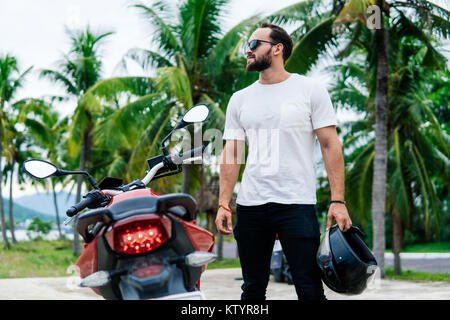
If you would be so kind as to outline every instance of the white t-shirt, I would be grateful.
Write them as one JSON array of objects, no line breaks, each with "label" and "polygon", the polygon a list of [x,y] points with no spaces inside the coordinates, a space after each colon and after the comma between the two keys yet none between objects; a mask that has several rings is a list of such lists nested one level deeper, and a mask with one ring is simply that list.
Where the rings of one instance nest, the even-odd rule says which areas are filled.
[{"label": "white t-shirt", "polygon": [[248,154],[242,179],[237,198],[237,203],[241,205],[258,205],[270,202],[290,204],[316,204],[316,180],[314,168],[314,147],[316,135],[313,130],[323,127],[337,125],[335,114],[329,95],[324,85],[316,80],[297,74],[292,74],[287,80],[274,84],[262,84],[258,81],[244,89],[233,94],[228,104],[223,140],[245,140],[248,145]]}]

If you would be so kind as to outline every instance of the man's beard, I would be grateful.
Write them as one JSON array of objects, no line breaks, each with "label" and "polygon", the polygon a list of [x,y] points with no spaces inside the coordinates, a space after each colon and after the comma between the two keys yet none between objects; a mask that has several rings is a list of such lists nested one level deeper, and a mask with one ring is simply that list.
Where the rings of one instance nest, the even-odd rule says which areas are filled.
[{"label": "man's beard", "polygon": [[247,64],[247,65],[246,69],[249,71],[255,71],[260,72],[270,67],[272,62],[272,59],[270,53],[272,48],[271,48],[258,60],[255,59],[253,63]]}]

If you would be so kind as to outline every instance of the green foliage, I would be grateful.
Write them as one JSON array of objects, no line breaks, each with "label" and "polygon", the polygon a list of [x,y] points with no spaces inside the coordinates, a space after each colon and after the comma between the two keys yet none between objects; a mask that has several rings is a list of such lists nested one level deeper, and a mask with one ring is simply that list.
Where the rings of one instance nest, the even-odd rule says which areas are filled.
[{"label": "green foliage", "polygon": [[404,252],[419,252],[428,253],[432,252],[441,253],[446,253],[450,252],[450,241],[448,242],[443,242],[425,243],[421,243],[413,244],[405,246]]},{"label": "green foliage", "polygon": [[33,219],[33,220],[29,225],[27,229],[27,235],[30,239],[34,239],[34,240],[38,239],[42,239],[43,236],[47,235],[51,231],[52,223],[50,222],[43,221],[37,217]]},{"label": "green foliage", "polygon": [[67,269],[74,264],[77,258],[73,256],[71,246],[71,241],[67,240],[56,240],[52,241],[42,240],[36,240],[34,241],[20,241],[9,250],[6,250],[0,247],[0,261],[3,261],[0,265],[0,278],[17,278],[40,277],[59,277],[68,276]]},{"label": "green foliage", "polygon": [[402,271],[400,275],[395,275],[393,269],[386,268],[386,279],[398,280],[419,281],[423,281],[446,282],[450,281],[450,274],[446,273],[433,273],[413,271],[413,270]]},{"label": "green foliage", "polygon": [[241,261],[237,258],[233,259],[219,259],[213,262],[208,264],[207,269],[208,270],[224,268],[239,268],[241,267],[240,262]]},{"label": "green foliage", "polygon": [[[348,25],[345,33],[332,33],[336,15],[344,2],[335,0],[334,15],[327,1],[302,1],[266,16],[255,15],[239,22],[229,30],[223,30],[224,19],[231,2],[226,0],[182,0],[175,6],[166,1],[136,2],[132,6],[152,28],[153,48],[143,49],[131,48],[123,58],[137,61],[146,73],[144,77],[128,76],[105,79],[101,77],[101,47],[112,33],[94,33],[90,27],[67,32],[72,47],[59,61],[56,70],[42,70],[40,75],[64,86],[66,93],[64,97],[30,98],[10,103],[31,68],[20,74],[16,59],[9,55],[0,56],[0,130],[4,140],[2,154],[6,160],[2,173],[9,173],[15,160],[19,165],[25,158],[36,157],[45,158],[65,169],[78,169],[83,147],[89,159],[86,168],[98,181],[105,176],[122,177],[126,183],[143,176],[146,169],[146,158],[160,154],[160,143],[187,108],[196,103],[207,103],[210,107],[210,117],[203,125],[204,130],[210,128],[223,129],[227,104],[232,94],[258,80],[258,73],[247,72],[244,46],[249,37],[262,21],[270,21],[291,30],[294,46],[292,54],[286,65],[288,71],[306,74],[324,57],[338,64],[326,70],[335,77],[330,93],[335,106],[359,112],[362,119],[340,125],[346,164],[346,199],[354,224],[360,225],[367,233],[367,241],[371,241],[371,208],[374,150],[376,67],[376,51],[373,33],[364,26],[366,9],[373,1],[348,1],[336,22],[357,21],[361,23]],[[386,210],[398,212],[406,225],[405,244],[420,242],[440,236],[442,240],[450,239],[449,181],[450,155],[450,133],[448,105],[450,94],[448,89],[449,71],[438,43],[450,35],[449,11],[428,1],[401,2],[392,0],[391,17],[386,19],[389,43],[390,72],[389,76],[388,203]],[[161,193],[179,191],[181,175],[155,180],[150,187]],[[318,216],[322,222],[328,209],[329,187],[326,179],[320,179],[318,194]],[[74,114],[62,120],[55,108],[56,101],[76,99]],[[198,166],[192,166],[191,193],[201,185]],[[58,183],[73,188],[74,178],[53,178],[51,188]],[[387,244],[391,244],[390,216],[386,218]],[[49,188],[50,180],[33,181],[34,185],[41,182]],[[24,181],[23,172],[18,172],[19,182]],[[16,129],[17,125],[25,126],[23,132]],[[7,111],[3,110],[6,101],[10,102]]]},{"label": "green foliage", "polygon": [[[435,50],[431,41],[415,23],[409,20],[403,15],[399,15],[388,28],[389,36],[390,55],[388,133],[388,147],[387,208],[388,214],[395,212],[400,215],[408,231],[404,241],[410,241],[407,234],[417,234],[417,229],[422,229],[430,240],[443,235],[442,213],[445,213],[445,197],[439,196],[436,191],[440,183],[447,184],[446,180],[438,183],[437,177],[448,180],[449,157],[447,135],[442,129],[446,124],[437,119],[435,112],[441,106],[426,98],[430,93],[430,67],[441,68],[440,56],[436,55],[436,61],[431,65],[425,61],[428,52]],[[375,69],[370,52],[361,49],[369,48],[373,38],[368,30],[359,30],[358,41],[353,37],[351,41],[360,43],[347,51],[348,57],[343,59],[343,63],[334,69],[336,81],[331,93],[338,106],[356,109],[367,114],[363,119],[343,125],[343,142],[346,166],[346,195],[349,210],[355,223],[366,228],[370,227],[370,221],[374,148],[373,124],[374,120],[373,104],[375,83]],[[386,235],[389,239],[390,226],[387,226]]]}]

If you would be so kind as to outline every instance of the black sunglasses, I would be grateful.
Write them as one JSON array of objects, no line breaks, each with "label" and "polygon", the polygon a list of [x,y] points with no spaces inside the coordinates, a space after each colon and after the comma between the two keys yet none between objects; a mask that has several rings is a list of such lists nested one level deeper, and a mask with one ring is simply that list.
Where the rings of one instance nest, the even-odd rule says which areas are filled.
[{"label": "black sunglasses", "polygon": [[246,47],[246,49],[251,49],[249,50],[254,51],[258,46],[260,42],[270,43],[270,44],[274,45],[279,44],[271,41],[269,41],[256,39],[249,41]]}]

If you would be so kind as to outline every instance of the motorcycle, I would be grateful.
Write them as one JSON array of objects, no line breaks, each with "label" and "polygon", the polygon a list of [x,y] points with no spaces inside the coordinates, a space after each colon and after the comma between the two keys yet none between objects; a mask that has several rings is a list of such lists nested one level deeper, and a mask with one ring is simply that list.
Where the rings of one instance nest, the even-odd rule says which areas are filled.
[{"label": "motorcycle", "polygon": [[[169,154],[165,143],[175,130],[206,119],[209,112],[207,105],[195,105],[185,113],[182,119],[162,142],[162,155],[148,159],[147,164],[149,169],[143,179],[138,179],[126,185],[122,185],[122,179],[106,177],[98,185],[90,174],[84,171],[65,171],[44,160],[31,159],[24,162],[24,169],[31,176],[38,179],[73,174],[82,174],[86,176],[93,189],[86,194],[81,201],[68,209],[66,213],[69,218],[64,222],[65,226],[76,217],[76,230],[84,240],[84,250],[76,262],[81,280],[80,286],[89,288],[106,299],[121,299],[126,300],[149,299],[206,299],[200,289],[200,278],[207,264],[215,260],[217,256],[212,253],[214,242],[213,234],[197,225],[195,218],[196,202],[191,195],[180,193],[160,195],[145,186],[151,181],[182,172],[182,164],[201,158],[204,146],[179,154]],[[81,213],[86,207],[92,210]]]},{"label": "motorcycle", "polygon": [[270,272],[274,277],[275,282],[286,282],[289,284],[293,284],[292,275],[290,271],[288,262],[283,252],[280,240],[279,240],[277,235],[272,253],[270,267]]}]

